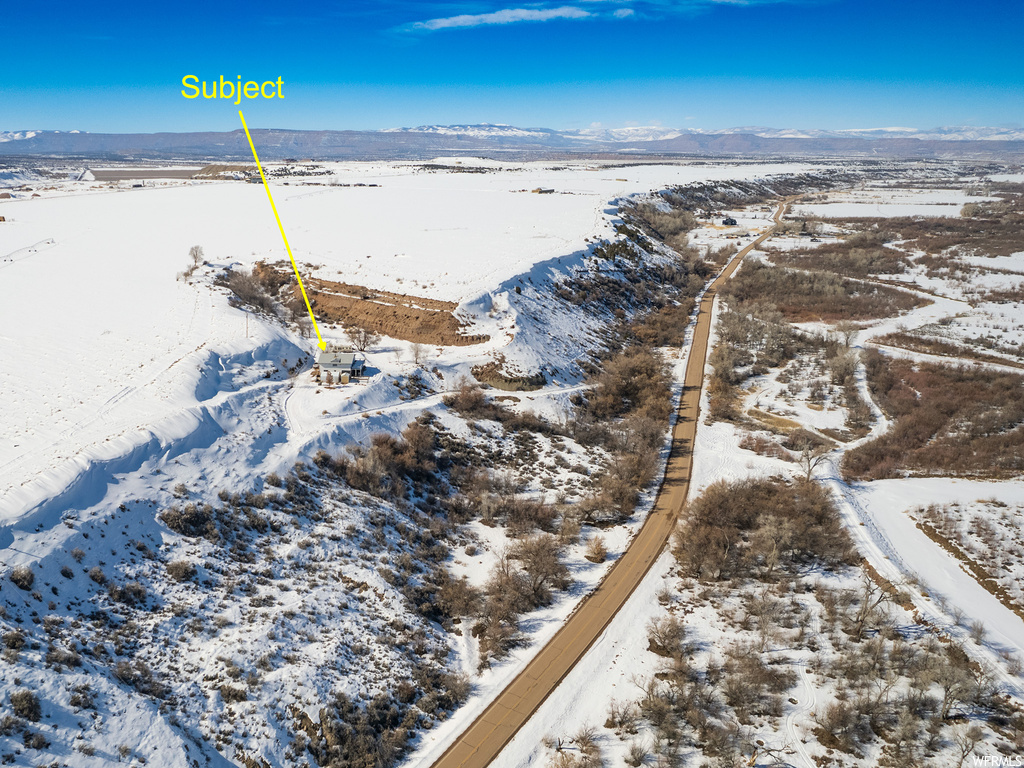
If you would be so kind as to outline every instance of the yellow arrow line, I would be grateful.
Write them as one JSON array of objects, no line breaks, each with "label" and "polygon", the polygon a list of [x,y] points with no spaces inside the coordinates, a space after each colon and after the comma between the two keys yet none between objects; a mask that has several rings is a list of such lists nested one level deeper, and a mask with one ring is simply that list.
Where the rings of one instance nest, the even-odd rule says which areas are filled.
[{"label": "yellow arrow line", "polygon": [[292,265],[311,320],[318,339],[318,345],[321,350],[326,350],[326,342],[324,342],[315,318],[294,257],[290,248],[282,223],[265,177],[263,168],[257,153],[243,114],[240,110],[239,115],[262,180],[265,189]]}]

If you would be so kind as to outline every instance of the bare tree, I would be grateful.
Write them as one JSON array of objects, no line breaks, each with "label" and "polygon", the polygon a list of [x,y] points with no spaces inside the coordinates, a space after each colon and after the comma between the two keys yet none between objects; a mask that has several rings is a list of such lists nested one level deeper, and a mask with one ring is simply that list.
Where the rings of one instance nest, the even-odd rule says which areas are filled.
[{"label": "bare tree", "polygon": [[588,560],[595,563],[602,563],[606,560],[608,552],[603,539],[600,535],[593,535],[588,540],[585,557]]},{"label": "bare tree", "polygon": [[858,603],[858,607],[853,618],[853,627],[852,636],[858,641],[862,640],[865,634],[867,626],[880,610],[882,605],[891,601],[891,595],[871,578],[870,574],[866,571],[862,573],[861,588]]},{"label": "bare tree", "polygon": [[201,245],[193,245],[188,252],[194,269],[196,268],[205,262],[204,251]]},{"label": "bare tree", "polygon": [[380,341],[381,335],[376,332],[364,327],[354,325],[347,328],[347,334],[358,351],[363,352]]},{"label": "bare tree", "polygon": [[841,320],[835,324],[835,329],[841,338],[845,347],[849,348],[852,344],[854,338],[856,334],[860,329],[856,324],[849,320]]},{"label": "bare tree", "polygon": [[984,739],[984,733],[980,727],[976,724],[969,727],[959,726],[954,728],[953,739],[956,747],[959,751],[957,767],[961,768],[969,755],[973,753],[978,744]]},{"label": "bare tree", "polygon": [[829,451],[828,447],[823,445],[814,446],[809,441],[802,446],[800,455],[798,459],[801,467],[804,471],[804,482],[810,482],[815,468],[825,460]]},{"label": "bare tree", "polygon": [[511,556],[522,562],[523,570],[527,576],[531,601],[536,606],[549,604],[551,597],[551,588],[566,589],[572,581],[567,567],[561,562],[557,540],[549,534],[540,534],[535,536],[517,541],[511,550]]},{"label": "bare tree", "polygon": [[411,346],[411,351],[414,362],[417,366],[421,365],[427,354],[427,349],[422,343],[413,343]]}]

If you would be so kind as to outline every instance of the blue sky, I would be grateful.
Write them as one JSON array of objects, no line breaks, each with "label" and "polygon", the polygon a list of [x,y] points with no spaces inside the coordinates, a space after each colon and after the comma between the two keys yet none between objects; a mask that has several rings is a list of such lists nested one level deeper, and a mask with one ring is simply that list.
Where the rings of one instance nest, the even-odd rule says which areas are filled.
[{"label": "blue sky", "polygon": [[491,122],[564,129],[652,124],[709,129],[751,125],[816,128],[931,127],[943,125],[1024,126],[1024,53],[1018,36],[1024,27],[1024,4],[1016,0],[961,2],[929,0],[562,0],[516,3],[511,0],[331,2],[308,4],[254,2],[215,4],[184,0],[178,3],[8,4],[3,11],[4,54],[0,69],[0,130],[75,129],[97,132],[232,130],[238,127],[237,107],[227,101],[185,100],[180,94],[182,77],[266,80],[283,77],[285,98],[244,104],[249,126],[312,129],[369,129],[419,125]]}]

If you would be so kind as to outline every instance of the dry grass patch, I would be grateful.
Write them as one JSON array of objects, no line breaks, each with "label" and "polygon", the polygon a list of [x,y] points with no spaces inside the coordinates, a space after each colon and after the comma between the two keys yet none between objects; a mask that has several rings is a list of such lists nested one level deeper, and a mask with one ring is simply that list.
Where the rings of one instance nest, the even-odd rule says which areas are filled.
[{"label": "dry grass patch", "polygon": [[723,295],[741,302],[762,301],[772,303],[789,322],[820,321],[834,323],[840,321],[860,321],[895,316],[931,302],[915,294],[881,285],[857,281],[826,271],[808,272],[770,266],[762,262],[748,261],[723,290]]},{"label": "dry grass patch", "polygon": [[907,474],[1000,477],[1014,476],[1024,470],[1024,376],[972,367],[917,363],[909,360],[889,358],[874,350],[868,350],[865,356],[869,385],[880,407],[895,423],[887,433],[847,453],[842,463],[846,479],[876,479],[896,477]]}]

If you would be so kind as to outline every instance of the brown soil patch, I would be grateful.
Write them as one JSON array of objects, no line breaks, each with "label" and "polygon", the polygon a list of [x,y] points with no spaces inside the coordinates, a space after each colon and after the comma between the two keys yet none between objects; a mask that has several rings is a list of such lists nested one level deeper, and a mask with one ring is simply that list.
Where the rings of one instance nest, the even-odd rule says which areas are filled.
[{"label": "brown soil patch", "polygon": [[[452,302],[375,290],[361,286],[308,277],[304,282],[316,317],[325,321],[366,328],[390,337],[411,342],[445,346],[466,346],[487,342],[490,337],[484,334],[469,335],[464,332],[465,325],[452,314],[458,305]],[[281,277],[281,283],[290,282],[292,290],[301,302],[301,294],[289,270],[276,266],[271,268]]]}]

